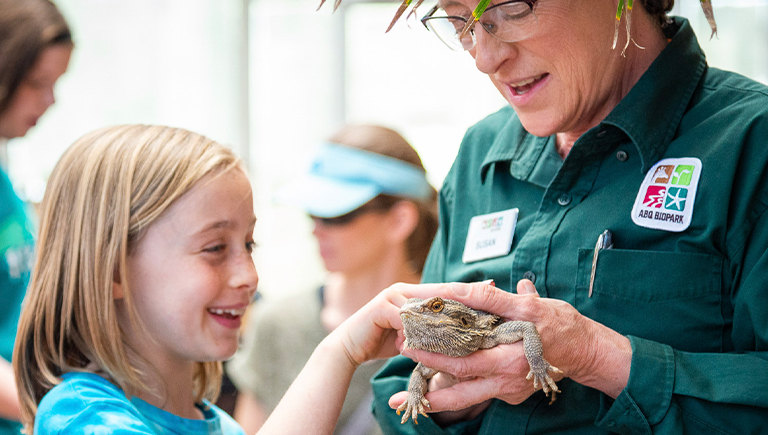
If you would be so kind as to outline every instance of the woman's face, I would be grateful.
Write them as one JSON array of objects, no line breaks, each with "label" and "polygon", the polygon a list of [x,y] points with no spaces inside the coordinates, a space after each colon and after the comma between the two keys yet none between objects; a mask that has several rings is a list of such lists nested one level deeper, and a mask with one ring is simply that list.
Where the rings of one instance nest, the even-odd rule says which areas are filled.
[{"label": "woman's face", "polygon": [[[470,51],[479,70],[488,75],[496,87],[516,111],[524,127],[534,135],[545,136],[560,132],[585,131],[606,116],[622,97],[621,81],[622,69],[629,60],[620,56],[621,46],[612,51],[616,4],[613,0],[539,0],[534,8],[538,21],[538,29],[530,38],[514,43],[505,43],[491,36],[478,25],[476,29],[477,45]],[[477,4],[478,0],[448,0],[441,3],[449,15],[467,15]]]},{"label": "woman's face", "polygon": [[332,220],[314,219],[315,227],[313,233],[318,241],[319,248],[325,267],[329,272],[352,273],[359,273],[374,267],[383,256],[387,249],[391,249],[391,244],[388,240],[389,227],[388,222],[390,212],[385,210],[371,210],[362,212],[353,219],[342,224],[331,224],[325,223]]},{"label": "woman's face", "polygon": [[38,120],[55,101],[54,96],[54,85],[59,78],[67,69],[72,49],[71,45],[57,44],[44,49],[33,66],[24,78],[15,93],[8,107],[0,116],[0,137],[7,138],[23,137],[31,127],[35,126]]}]

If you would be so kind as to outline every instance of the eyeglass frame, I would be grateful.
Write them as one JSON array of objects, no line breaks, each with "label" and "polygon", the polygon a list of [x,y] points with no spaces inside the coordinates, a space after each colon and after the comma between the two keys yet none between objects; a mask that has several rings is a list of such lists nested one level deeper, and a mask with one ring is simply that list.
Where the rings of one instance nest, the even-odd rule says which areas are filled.
[{"label": "eyeglass frame", "polygon": [[397,202],[404,200],[404,199],[397,197],[381,194],[370,201],[347,213],[334,217],[327,218],[311,215],[309,215],[311,219],[325,226],[332,227],[341,227],[350,224],[365,214],[372,213],[385,213],[391,210]]},{"label": "eyeglass frame", "polygon": [[[444,19],[448,18],[457,19],[463,21],[466,25],[472,17],[468,18],[460,16],[450,15],[435,17],[433,16],[440,8],[439,4],[436,4],[419,20],[426,29],[431,32],[426,22],[432,19]],[[514,3],[523,3],[527,5],[535,17],[534,7],[538,2],[540,0],[509,0],[491,6],[485,9],[484,13],[498,7]],[[489,31],[480,20],[476,20],[488,34],[504,42],[518,42],[516,41],[505,41]],[[471,35],[473,43],[472,48],[476,47],[476,40],[474,26],[468,31]],[[435,35],[446,45],[453,50],[453,47],[443,40],[436,32]],[[465,49],[462,51],[467,51],[470,49]]]}]

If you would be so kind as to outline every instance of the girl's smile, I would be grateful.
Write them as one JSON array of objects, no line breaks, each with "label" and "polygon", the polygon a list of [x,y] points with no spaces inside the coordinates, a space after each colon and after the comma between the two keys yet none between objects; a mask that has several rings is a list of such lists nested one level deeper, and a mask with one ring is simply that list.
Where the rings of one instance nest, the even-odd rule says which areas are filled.
[{"label": "girl's smile", "polygon": [[241,318],[247,307],[247,305],[236,308],[210,308],[207,310],[215,320],[225,327],[235,329],[239,329],[241,325]]}]

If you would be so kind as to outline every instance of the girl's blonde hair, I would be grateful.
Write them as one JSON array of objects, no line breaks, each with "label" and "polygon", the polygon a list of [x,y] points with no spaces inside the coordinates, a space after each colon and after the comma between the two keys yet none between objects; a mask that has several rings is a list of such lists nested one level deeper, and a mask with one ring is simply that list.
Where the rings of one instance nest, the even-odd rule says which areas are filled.
[{"label": "girl's blonde hair", "polygon": [[[63,155],[51,174],[41,208],[41,218],[35,266],[21,316],[13,360],[21,403],[22,421],[31,433],[38,404],[44,395],[59,382],[63,373],[83,371],[98,372],[117,384],[126,393],[149,390],[141,381],[145,370],[127,350],[118,324],[113,295],[113,282],[123,283],[125,302],[133,322],[138,324],[126,271],[126,258],[149,226],[196,183],[208,174],[221,173],[240,165],[239,159],[227,148],[201,135],[181,129],[160,126],[126,125],[104,128],[90,133],[77,140]],[[222,370],[220,362],[197,363],[195,379],[195,400],[215,400],[219,390]]]}]

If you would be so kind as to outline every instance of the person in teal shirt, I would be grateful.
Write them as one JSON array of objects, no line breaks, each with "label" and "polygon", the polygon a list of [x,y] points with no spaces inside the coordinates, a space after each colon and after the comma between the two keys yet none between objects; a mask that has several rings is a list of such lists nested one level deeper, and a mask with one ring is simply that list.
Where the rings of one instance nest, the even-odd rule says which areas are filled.
[{"label": "person in teal shirt", "polygon": [[[634,3],[632,37],[637,45],[611,50],[615,2],[542,0],[493,3],[468,38],[443,37],[469,51],[481,71],[487,74],[511,105],[470,127],[440,193],[440,228],[424,270],[424,281],[437,283],[493,280],[493,284],[456,292],[447,284],[434,292],[510,319],[533,321],[542,335],[545,359],[563,371],[557,399],[553,404],[526,379],[528,368],[519,343],[483,350],[461,359],[406,349],[403,354],[456,377],[437,374],[430,382],[431,418],[403,424],[392,408],[403,402],[409,376],[416,363],[403,356],[392,359],[373,379],[374,413],[386,434],[603,434],[748,434],[765,433],[768,422],[768,212],[768,87],[738,75],[709,67],[687,20],[666,17],[673,3],[649,0]],[[457,0],[430,11],[424,21],[433,32],[439,20],[456,22],[469,15],[478,1]],[[520,20],[513,24],[501,19],[503,9]]]},{"label": "person in teal shirt", "polygon": [[[54,86],[59,77],[66,71],[72,49],[72,38],[66,22],[55,6],[49,0],[0,0],[0,148],[4,148],[7,140],[25,135],[54,102]],[[33,242],[34,226],[23,203],[16,194],[4,168],[0,172],[0,308],[0,398],[0,435],[18,434],[21,429],[19,407],[11,360],[22,301],[27,287],[33,262]]]},{"label": "person in teal shirt", "polygon": [[21,305],[29,279],[33,260],[34,249],[33,228],[22,201],[17,197],[6,174],[0,170],[0,304],[3,308],[0,312],[0,368],[3,380],[1,387],[4,398],[0,422],[0,434],[18,434],[21,427],[18,423],[18,400],[15,396],[16,390],[10,363],[12,355]]}]

